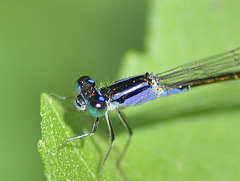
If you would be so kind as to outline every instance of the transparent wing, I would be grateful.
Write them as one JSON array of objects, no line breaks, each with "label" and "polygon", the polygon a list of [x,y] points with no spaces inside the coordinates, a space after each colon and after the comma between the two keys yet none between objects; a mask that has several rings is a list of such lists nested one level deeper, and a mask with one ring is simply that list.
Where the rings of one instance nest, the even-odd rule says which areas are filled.
[{"label": "transparent wing", "polygon": [[172,89],[176,87],[181,86],[195,80],[203,79],[205,78],[217,76],[222,74],[229,73],[239,72],[240,70],[240,47],[239,47],[235,49],[224,53],[219,54],[203,59],[191,62],[177,67],[168,71],[156,74],[156,79],[158,79],[161,85],[167,88],[168,89]]}]

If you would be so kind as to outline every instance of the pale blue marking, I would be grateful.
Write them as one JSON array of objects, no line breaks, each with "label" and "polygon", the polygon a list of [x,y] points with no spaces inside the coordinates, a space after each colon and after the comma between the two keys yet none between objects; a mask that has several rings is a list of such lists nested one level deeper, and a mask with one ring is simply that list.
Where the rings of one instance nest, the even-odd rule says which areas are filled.
[{"label": "pale blue marking", "polygon": [[165,91],[159,96],[163,97],[178,93],[184,92],[187,91],[187,87],[182,89],[179,89],[175,88],[177,89],[167,90]]}]

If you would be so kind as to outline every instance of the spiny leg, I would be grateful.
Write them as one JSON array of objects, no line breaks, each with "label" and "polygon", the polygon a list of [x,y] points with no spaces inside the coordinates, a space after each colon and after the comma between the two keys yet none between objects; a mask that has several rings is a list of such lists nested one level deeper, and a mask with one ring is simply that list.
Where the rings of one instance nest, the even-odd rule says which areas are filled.
[{"label": "spiny leg", "polygon": [[128,140],[125,145],[123,150],[120,155],[118,160],[117,161],[117,166],[119,169],[121,161],[125,154],[132,138],[133,134],[132,130],[127,122],[120,111],[117,111],[117,115],[118,115],[122,123],[127,130],[129,134],[129,136]]},{"label": "spiny leg", "polygon": [[62,148],[65,144],[71,141],[84,138],[85,137],[92,136],[97,130],[99,122],[99,118],[96,118],[96,119],[93,125],[92,131],[89,133],[81,135],[67,139],[63,144],[58,147],[58,149]]},{"label": "spiny leg", "polygon": [[100,180],[102,180],[102,171],[105,163],[114,144],[114,141],[115,137],[114,132],[113,130],[111,121],[108,113],[105,114],[105,115],[108,126],[111,139],[111,144],[103,161],[100,168]]},{"label": "spiny leg", "polygon": [[66,100],[69,99],[77,97],[75,96],[71,96],[63,97],[58,95],[54,93],[50,93],[50,95],[62,100]]}]

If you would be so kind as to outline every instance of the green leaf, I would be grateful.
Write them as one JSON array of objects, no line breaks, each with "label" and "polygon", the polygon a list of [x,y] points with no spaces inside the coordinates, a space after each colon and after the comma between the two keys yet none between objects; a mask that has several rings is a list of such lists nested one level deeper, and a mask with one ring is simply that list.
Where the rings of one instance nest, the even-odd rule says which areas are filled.
[{"label": "green leaf", "polygon": [[[116,132],[116,142],[103,171],[103,180],[123,180],[126,176],[131,180],[217,180],[240,180],[239,170],[240,164],[240,142],[240,88],[239,81],[233,81],[194,89],[188,92],[160,99],[144,105],[126,109],[125,113],[134,132],[134,136],[127,153],[122,162],[122,171],[116,168],[116,161],[127,138],[127,132],[122,128],[117,130],[117,119],[113,117],[114,128]],[[200,1],[171,1],[152,1],[149,12],[146,40],[146,50],[143,54],[132,51],[127,54],[120,69],[120,77],[124,77],[128,74],[132,75],[141,74],[150,71],[157,73],[190,61],[232,49],[240,45],[240,39],[239,32],[240,26],[239,22],[240,16],[239,12],[240,2],[231,0],[215,1],[204,0]],[[42,94],[41,101],[42,129],[42,138],[38,144],[45,168],[45,173],[48,180],[99,180],[98,170],[110,143],[105,120],[101,121],[98,132],[93,136],[80,141],[73,141],[57,151],[57,147],[68,138],[91,131],[93,119],[86,114],[71,111],[72,107],[55,100],[46,94]]]},{"label": "green leaf", "polygon": [[[240,159],[238,155],[240,150],[239,142],[240,136],[239,130],[240,126],[240,85],[238,81],[235,81],[197,88],[188,92],[156,100],[148,104],[137,107],[126,109],[125,113],[128,117],[130,124],[133,128],[135,134],[128,153],[125,159],[134,171],[136,175],[129,180],[136,180],[136,178],[143,180],[189,180],[236,180],[240,179],[240,174],[238,170],[240,166]],[[240,40],[239,31],[240,25],[238,21],[240,17],[237,7],[240,7],[240,2],[232,1],[160,1],[152,1],[150,9],[150,16],[148,19],[148,30],[146,38],[146,51],[142,53],[131,51],[127,54],[121,68],[121,78],[128,74],[133,75],[142,74],[148,71],[156,73],[167,70],[188,62],[233,49],[240,46]]]},{"label": "green leaf", "polygon": [[[93,122],[91,117],[85,114],[74,111],[70,105],[62,105],[62,103],[45,93],[43,93],[41,97],[41,111],[42,121],[41,125],[42,129],[42,139],[38,143],[39,152],[40,152],[44,163],[47,180],[98,180],[99,176],[99,171],[100,165],[106,150],[110,145],[110,140],[108,136],[107,129],[101,131],[101,127],[98,131],[99,135],[89,138],[84,139],[84,141],[72,141],[59,150],[56,149],[68,138],[85,133],[90,132]],[[121,175],[117,171],[116,167],[113,160],[115,156],[112,154],[109,158],[104,172],[116,180],[118,180]],[[102,177],[107,179],[107,176]]]}]

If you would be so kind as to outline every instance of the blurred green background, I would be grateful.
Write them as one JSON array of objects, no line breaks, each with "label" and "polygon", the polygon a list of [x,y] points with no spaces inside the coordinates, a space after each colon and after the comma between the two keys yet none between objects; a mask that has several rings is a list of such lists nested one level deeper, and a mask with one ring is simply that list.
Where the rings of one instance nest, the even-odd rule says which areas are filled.
[{"label": "blurred green background", "polygon": [[131,1],[93,1],[74,0],[66,1],[62,0],[40,1],[0,1],[0,65],[1,89],[0,93],[1,99],[1,121],[0,132],[1,136],[0,163],[0,180],[45,180],[42,163],[37,148],[37,142],[40,138],[40,96],[42,92],[53,92],[63,95],[72,95],[75,82],[79,75],[88,75],[94,78],[96,82],[113,80],[117,73],[122,58],[125,52],[129,49],[133,49],[141,51],[143,48],[143,39],[145,28],[145,18],[147,6],[146,1],[139,1],[135,0]]},{"label": "blurred green background", "polygon": [[[0,74],[2,86],[1,93],[1,146],[0,153],[1,169],[0,180],[45,180],[43,168],[36,144],[40,137],[40,93],[45,92],[54,92],[60,95],[72,95],[75,81],[79,75],[89,75],[97,82],[110,82],[117,79],[119,67],[123,69],[121,76],[149,71],[163,71],[176,65],[234,48],[240,45],[239,30],[239,4],[235,1],[219,0],[191,2],[186,0],[178,1],[149,1],[109,1],[85,1],[81,0],[55,1],[25,1],[17,2],[9,1],[0,3]],[[125,159],[129,161],[129,167],[133,168],[142,167],[141,171],[134,173],[139,180],[143,175],[153,181],[148,169],[151,164],[153,173],[159,173],[160,168],[163,178],[171,180],[195,180],[196,172],[205,179],[211,177],[218,181],[225,178],[239,178],[237,156],[239,149],[237,143],[240,136],[237,131],[240,127],[238,123],[239,113],[239,90],[238,83],[231,84],[227,83],[212,87],[201,88],[190,93],[162,100],[161,107],[157,101],[151,104],[150,108],[146,105],[126,110],[135,132],[134,143]],[[138,154],[139,150],[152,156],[145,158],[145,163]],[[147,44],[145,53],[131,53],[126,54],[129,50],[144,51]],[[149,145],[157,146],[157,152],[149,152],[153,149]],[[153,113],[150,120],[148,114],[142,115],[143,111]],[[193,153],[188,161],[188,153]],[[155,104],[158,109],[151,110]],[[218,145],[222,150],[217,152]],[[150,138],[158,138],[148,140],[147,133]],[[135,69],[136,64],[142,65]],[[219,171],[224,177],[218,176]],[[160,59],[162,67],[158,66]],[[148,146],[141,144],[148,142]],[[209,160],[209,165],[204,164]]]}]

